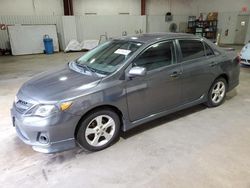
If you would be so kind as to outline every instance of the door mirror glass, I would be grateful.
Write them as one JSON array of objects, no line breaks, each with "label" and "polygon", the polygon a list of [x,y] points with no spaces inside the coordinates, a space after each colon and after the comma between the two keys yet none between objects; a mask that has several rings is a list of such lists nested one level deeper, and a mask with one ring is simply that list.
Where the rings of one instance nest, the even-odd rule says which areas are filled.
[{"label": "door mirror glass", "polygon": [[131,77],[141,76],[145,76],[146,74],[146,68],[145,67],[141,67],[135,66],[137,67],[132,67],[129,72],[128,75]]}]

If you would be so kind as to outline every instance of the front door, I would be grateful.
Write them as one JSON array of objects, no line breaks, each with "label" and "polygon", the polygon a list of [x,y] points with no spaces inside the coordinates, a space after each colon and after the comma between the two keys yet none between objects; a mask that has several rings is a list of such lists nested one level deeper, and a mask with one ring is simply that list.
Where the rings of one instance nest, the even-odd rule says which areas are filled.
[{"label": "front door", "polygon": [[245,40],[248,27],[249,21],[249,15],[239,15],[237,21],[235,38],[235,44],[245,44]]},{"label": "front door", "polygon": [[140,119],[166,110],[172,107],[176,106],[180,104],[181,88],[180,78],[179,77],[181,73],[181,69],[180,65],[176,63],[175,46],[172,41],[167,41],[154,44],[150,46],[146,49],[133,61],[131,66],[135,66],[144,67],[147,69],[147,74],[142,77],[137,77],[128,79],[126,91],[127,91],[127,101],[130,119],[131,121],[135,121]]}]

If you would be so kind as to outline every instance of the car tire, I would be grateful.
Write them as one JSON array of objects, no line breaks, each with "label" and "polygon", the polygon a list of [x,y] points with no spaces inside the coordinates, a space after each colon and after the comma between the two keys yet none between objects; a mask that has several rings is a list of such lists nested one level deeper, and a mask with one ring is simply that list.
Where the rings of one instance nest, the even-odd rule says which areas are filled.
[{"label": "car tire", "polygon": [[103,110],[98,110],[94,111],[89,114],[79,122],[79,127],[77,131],[76,138],[77,141],[80,146],[86,150],[91,151],[98,151],[106,148],[113,144],[118,138],[119,137],[120,129],[120,124],[121,124],[119,116],[113,111],[109,109],[101,109]]},{"label": "car tire", "polygon": [[226,97],[227,87],[227,83],[225,79],[223,78],[219,78],[215,80],[210,89],[208,95],[208,99],[206,103],[207,106],[210,107],[216,107],[222,104],[224,101]]}]

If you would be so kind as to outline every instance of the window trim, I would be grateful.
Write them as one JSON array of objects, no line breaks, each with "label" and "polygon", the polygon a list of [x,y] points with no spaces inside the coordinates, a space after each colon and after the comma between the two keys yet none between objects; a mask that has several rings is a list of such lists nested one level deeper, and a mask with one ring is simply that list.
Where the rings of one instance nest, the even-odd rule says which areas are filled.
[{"label": "window trim", "polygon": [[[206,57],[214,57],[215,55],[215,53],[213,49],[203,40],[202,41],[204,46]],[[213,55],[207,55],[206,45],[211,51],[212,51]]]},{"label": "window trim", "polygon": [[193,62],[191,61],[203,59],[207,57],[205,53],[205,55],[205,56],[192,59],[188,60],[183,61],[185,60],[183,60],[183,56],[181,48],[180,43],[179,41],[183,40],[198,41],[202,43],[204,51],[205,52],[205,47],[203,42],[205,42],[201,39],[196,39],[198,38],[193,39],[185,38],[180,38],[182,39],[177,39],[178,48],[180,57],[180,61],[178,62],[182,63]]},{"label": "window trim", "polygon": [[131,64],[133,68],[133,65],[134,61],[146,51],[154,45],[163,43],[172,42],[173,46],[174,46],[174,50],[172,64],[160,67],[155,69],[149,70],[147,70],[147,73],[155,72],[157,69],[158,71],[168,67],[170,67],[177,64],[178,63],[177,58],[177,48],[178,48],[176,44],[175,39],[167,39],[169,40],[157,41],[155,42],[150,44],[145,48],[131,61],[130,66]]},{"label": "window trim", "polygon": [[[207,41],[203,39],[201,40],[210,47],[214,53],[215,58],[216,57],[222,54],[218,49],[214,47],[209,44],[210,41]],[[219,47],[219,46],[218,45],[218,47]]]}]

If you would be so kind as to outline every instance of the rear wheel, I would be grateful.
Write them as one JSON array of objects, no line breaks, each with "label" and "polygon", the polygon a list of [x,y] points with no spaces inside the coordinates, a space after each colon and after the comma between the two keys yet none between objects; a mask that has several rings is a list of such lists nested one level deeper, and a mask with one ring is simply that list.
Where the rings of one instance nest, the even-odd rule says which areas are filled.
[{"label": "rear wheel", "polygon": [[101,150],[108,147],[118,138],[120,129],[120,121],[119,117],[116,113],[111,110],[97,110],[90,114],[80,122],[80,126],[77,132],[77,140],[80,145],[85,149],[91,151],[96,151]]},{"label": "rear wheel", "polygon": [[227,83],[225,79],[223,78],[219,78],[215,80],[215,81],[212,85],[209,91],[208,96],[208,100],[206,104],[209,107],[216,107],[220,105],[224,102],[226,95],[227,87]]}]

